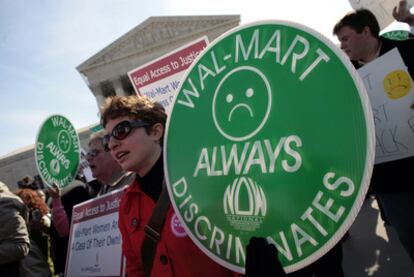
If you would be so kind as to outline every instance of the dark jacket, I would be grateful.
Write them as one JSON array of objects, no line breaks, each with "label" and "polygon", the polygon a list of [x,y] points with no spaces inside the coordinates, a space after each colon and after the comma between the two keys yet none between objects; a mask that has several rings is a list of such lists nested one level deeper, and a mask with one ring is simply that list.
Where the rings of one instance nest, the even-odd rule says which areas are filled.
[{"label": "dark jacket", "polygon": [[[52,224],[50,230],[50,235],[52,250],[52,255],[55,269],[55,273],[63,273],[65,270],[66,257],[68,246],[69,236],[63,237],[63,238],[59,236],[55,228],[52,219]],[[69,220],[69,222],[71,218],[73,206],[80,203],[90,199],[91,198],[87,189],[84,185],[82,186],[77,186],[72,189],[65,192],[62,191],[63,194],[61,198],[61,202],[64,207]]]},{"label": "dark jacket", "polygon": [[20,262],[29,252],[30,244],[28,231],[26,223],[27,219],[27,210],[21,199],[9,191],[8,187],[0,181],[0,276],[17,276]]}]

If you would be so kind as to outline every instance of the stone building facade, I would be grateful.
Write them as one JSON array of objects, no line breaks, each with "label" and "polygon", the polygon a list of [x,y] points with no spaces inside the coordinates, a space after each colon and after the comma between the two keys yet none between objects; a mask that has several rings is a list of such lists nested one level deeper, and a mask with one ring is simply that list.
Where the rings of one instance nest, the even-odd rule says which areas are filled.
[{"label": "stone building facade", "polygon": [[207,36],[210,42],[226,31],[239,25],[240,20],[240,16],[220,15],[222,16],[183,16],[151,17],[87,60],[76,68],[85,79],[97,102],[98,108],[102,105],[106,97],[116,95],[130,95],[135,93],[127,74],[131,70],[136,68],[169,52],[203,36]]},{"label": "stone building facade", "polygon": [[[210,42],[225,32],[239,25],[240,21],[240,15],[216,15],[212,16],[173,16],[151,17],[118,39],[78,66],[77,70],[86,81],[96,100],[99,109],[107,96],[118,95],[131,95],[135,93],[127,75],[127,72],[195,40],[203,36],[207,36]],[[31,176],[38,175],[34,157],[34,146],[30,145],[0,158],[0,180],[8,184],[12,190],[17,189],[17,182],[27,175]],[[90,126],[78,130],[82,148],[87,149],[87,142],[91,133]]]}]

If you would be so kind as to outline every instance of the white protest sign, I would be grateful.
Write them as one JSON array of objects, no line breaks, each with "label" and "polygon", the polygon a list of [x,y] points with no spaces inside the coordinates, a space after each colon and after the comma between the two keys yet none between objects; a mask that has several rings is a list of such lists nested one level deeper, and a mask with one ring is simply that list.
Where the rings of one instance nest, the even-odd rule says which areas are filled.
[{"label": "white protest sign", "polygon": [[[392,13],[394,7],[399,5],[400,0],[348,0],[354,10],[360,9],[362,8],[370,10],[376,17],[380,26],[381,30],[385,28],[394,21]],[[407,1],[409,5],[413,5],[414,0]]]},{"label": "white protest sign", "polygon": [[129,77],[136,93],[140,95],[146,96],[155,101],[161,103],[169,115],[175,94],[175,92],[179,85],[182,77],[185,71],[200,53],[208,44],[208,38],[205,36],[199,39],[177,49],[159,58],[128,72]]},{"label": "white protest sign", "polygon": [[404,158],[414,156],[414,110],[410,108],[414,101],[414,95],[413,82],[410,76],[398,50],[394,49],[359,69],[358,71],[365,84],[370,100],[373,112],[376,134],[376,158],[375,163],[381,163]]},{"label": "white protest sign", "polygon": [[92,174],[92,172],[89,166],[89,164],[86,158],[87,154],[87,153],[82,147],[81,150],[81,155],[79,171],[82,171],[83,175],[88,183],[94,180],[96,180],[95,179]]},{"label": "white protest sign", "polygon": [[77,276],[81,277],[104,276],[108,276],[115,277],[124,276],[122,251],[121,248],[122,241],[120,232],[118,226],[118,211],[119,205],[124,189],[120,189],[101,197],[90,200],[74,206],[72,215],[72,219],[68,249],[65,276]]}]

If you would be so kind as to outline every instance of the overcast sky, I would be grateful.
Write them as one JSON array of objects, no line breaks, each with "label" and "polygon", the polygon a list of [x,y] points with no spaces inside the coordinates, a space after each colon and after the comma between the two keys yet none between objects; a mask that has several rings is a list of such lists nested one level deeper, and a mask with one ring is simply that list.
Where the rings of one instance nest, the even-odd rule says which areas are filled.
[{"label": "overcast sky", "polygon": [[177,0],[39,0],[0,0],[0,91],[1,95],[0,108],[0,157],[20,148],[34,144],[39,127],[49,115],[58,113],[66,117],[79,129],[98,122],[98,111],[94,97],[77,71],[76,67],[115,40],[151,16],[240,14],[242,24],[265,19],[280,19],[294,21],[311,27],[329,38],[334,39],[331,34],[332,26],[347,12],[352,10],[348,0],[301,0],[297,1],[267,0],[246,1],[234,0],[215,0],[199,1]]}]

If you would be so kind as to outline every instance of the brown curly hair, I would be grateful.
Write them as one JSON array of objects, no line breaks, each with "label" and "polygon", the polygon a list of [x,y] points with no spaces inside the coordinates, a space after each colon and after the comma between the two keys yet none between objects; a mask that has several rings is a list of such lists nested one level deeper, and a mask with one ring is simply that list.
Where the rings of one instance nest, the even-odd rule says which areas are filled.
[{"label": "brown curly hair", "polygon": [[49,210],[49,208],[47,205],[36,191],[32,189],[28,188],[23,188],[25,189],[21,189],[17,190],[15,194],[21,198],[24,203],[29,209],[31,211],[37,209],[41,212],[42,216],[48,214]]},{"label": "brown curly hair", "polygon": [[151,134],[151,129],[154,124],[158,123],[162,124],[164,131],[163,135],[160,140],[160,145],[163,146],[163,142],[167,117],[164,107],[160,104],[151,100],[147,97],[143,96],[131,95],[133,96],[116,96],[107,98],[105,103],[102,107],[101,125],[105,128],[109,120],[126,116],[133,120],[137,121],[140,120],[150,125],[145,127],[144,127],[147,134]]},{"label": "brown curly hair", "polygon": [[158,123],[161,123],[165,127],[167,116],[164,109],[162,105],[157,102],[154,102],[147,97],[134,95],[132,96],[116,96],[108,98],[102,108],[101,124],[104,128],[110,119],[114,119],[125,116],[129,117],[133,120],[141,120],[151,125]]}]

